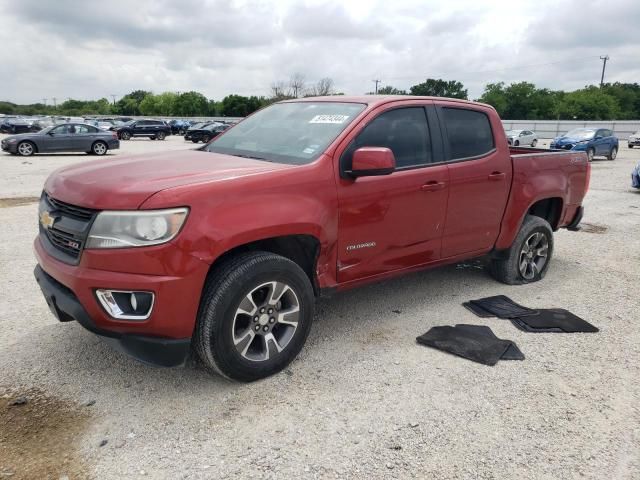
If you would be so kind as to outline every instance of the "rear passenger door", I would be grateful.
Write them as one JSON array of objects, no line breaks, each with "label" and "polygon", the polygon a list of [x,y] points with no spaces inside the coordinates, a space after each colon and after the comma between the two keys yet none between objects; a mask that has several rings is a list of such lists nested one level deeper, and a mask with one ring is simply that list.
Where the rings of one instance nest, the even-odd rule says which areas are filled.
[{"label": "rear passenger door", "polygon": [[502,135],[502,127],[496,114],[484,107],[468,107],[463,104],[443,101],[436,103],[443,133],[445,154],[449,169],[449,194],[442,246],[442,258],[466,254],[481,253],[489,251],[493,246],[498,236],[511,185],[512,169],[510,154],[504,141],[496,145],[494,132]]},{"label": "rear passenger door", "polygon": [[338,178],[339,221],[338,238],[338,282],[345,283],[435,261],[440,258],[440,248],[446,209],[448,186],[447,165],[443,163],[442,145],[437,117],[431,104],[425,108],[425,102],[414,106],[406,106],[386,105],[373,112],[343,143],[338,149],[340,172],[350,171],[353,152],[358,148],[368,146],[387,147],[393,152],[396,160],[396,169],[391,175],[350,178],[342,174]]},{"label": "rear passenger door", "polygon": [[598,129],[595,134],[594,139],[594,143],[593,143],[596,155],[607,155],[611,147],[611,139],[607,135],[607,130],[603,129]]}]

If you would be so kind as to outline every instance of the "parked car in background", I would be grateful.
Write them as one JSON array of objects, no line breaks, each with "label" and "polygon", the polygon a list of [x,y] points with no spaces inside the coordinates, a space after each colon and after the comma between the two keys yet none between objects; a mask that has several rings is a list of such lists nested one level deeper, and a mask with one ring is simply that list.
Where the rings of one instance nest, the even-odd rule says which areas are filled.
[{"label": "parked car in background", "polygon": [[[202,142],[207,143],[212,139],[230,127],[223,123],[215,122],[198,129],[189,130],[187,134],[185,134],[185,140],[190,140],[194,143]],[[189,136],[187,139],[187,135]]]},{"label": "parked car in background", "polygon": [[128,140],[133,137],[147,137],[153,140],[164,140],[166,136],[171,134],[171,129],[166,122],[159,120],[146,120],[134,120],[119,127],[116,130],[118,137],[123,140]]},{"label": "parked car in background", "polygon": [[550,149],[560,149],[586,152],[589,160],[592,161],[595,156],[603,156],[610,160],[615,160],[618,150],[619,142],[611,130],[603,128],[598,129],[588,128],[576,128],[559,137],[556,137],[550,144]]},{"label": "parked car in background", "polygon": [[177,135],[184,135],[187,130],[191,125],[191,122],[186,120],[179,120],[175,119],[168,122],[171,128],[172,134]]},{"label": "parked car in background", "polygon": [[628,146],[629,148],[633,148],[635,146],[640,146],[640,131],[638,131],[628,137]]},{"label": "parked car in background", "polygon": [[640,189],[640,162],[639,162],[632,171],[631,176],[632,183],[631,181],[631,183],[633,188],[635,188]]},{"label": "parked car in background", "polygon": [[20,118],[13,117],[3,119],[0,125],[0,133],[11,134],[16,134],[30,132],[31,130],[31,124],[28,122]]},{"label": "parked car in background", "polygon": [[23,156],[29,156],[36,153],[81,152],[98,155],[105,155],[109,149],[119,149],[119,141],[114,132],[105,132],[92,125],[69,123],[48,127],[36,133],[28,133],[11,136],[3,139],[0,144],[1,149],[12,154],[17,154]]},{"label": "parked car in background", "polygon": [[53,120],[51,118],[45,117],[46,118],[41,118],[34,121],[31,126],[31,131],[33,132],[37,132],[43,129],[54,125],[55,124]]},{"label": "parked car in background", "polygon": [[114,126],[113,123],[106,121],[97,121],[95,126],[101,130],[106,131],[108,131]]},{"label": "parked car in background", "polygon": [[219,122],[210,121],[205,122],[199,122],[192,125],[188,128],[184,135],[185,141],[192,141],[193,137],[198,138],[195,143],[198,142],[201,135],[202,130],[206,127],[213,124],[217,124]]},{"label": "parked car in background", "polygon": [[509,145],[518,146],[529,146],[536,147],[538,140],[537,135],[533,132],[529,130],[511,130],[506,132],[507,140]]},{"label": "parked car in background", "polygon": [[[53,315],[62,321],[74,320],[143,361],[168,366],[180,365],[195,351],[208,370],[242,381],[257,380],[284,369],[301,350],[312,326],[315,297],[415,271],[486,255],[493,277],[507,284],[528,284],[544,278],[554,253],[554,230],[577,227],[583,215],[582,201],[588,189],[590,169],[585,152],[544,151],[525,147],[509,147],[496,109],[479,103],[444,98],[363,96],[310,98],[273,104],[249,117],[201,149],[138,155],[122,161],[100,161],[64,167],[47,178],[39,205],[40,225],[34,248],[38,264],[34,273]],[[556,265],[554,273],[573,266],[564,261]]]}]

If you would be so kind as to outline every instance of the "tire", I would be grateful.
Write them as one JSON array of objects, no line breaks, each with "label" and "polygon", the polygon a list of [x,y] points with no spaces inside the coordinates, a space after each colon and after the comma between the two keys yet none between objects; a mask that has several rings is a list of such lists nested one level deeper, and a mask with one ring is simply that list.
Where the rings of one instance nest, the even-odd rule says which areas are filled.
[{"label": "tire", "polygon": [[[206,281],[199,309],[193,344],[198,356],[209,371],[243,382],[254,381],[274,374],[285,368],[301,350],[309,333],[313,317],[314,295],[310,280],[306,274],[297,264],[286,258],[267,252],[248,252],[229,258],[213,270]],[[277,303],[273,301],[273,285],[276,286]],[[288,313],[275,313],[278,308],[292,311]],[[295,326],[290,322],[294,319],[298,320]]]},{"label": "tire", "polygon": [[514,142],[514,146],[519,146],[520,144],[519,140],[517,140]]},{"label": "tire", "polygon": [[609,154],[607,157],[608,160],[615,160],[617,156],[617,147],[614,146],[611,150]]},{"label": "tire", "polygon": [[588,160],[589,162],[593,161],[593,160],[595,156],[595,150],[592,148],[588,148],[586,154],[587,152]]},{"label": "tire", "polygon": [[29,141],[21,141],[17,146],[17,153],[21,156],[30,156],[34,154],[36,150],[35,144]]},{"label": "tire", "polygon": [[191,141],[196,144],[199,143],[200,140],[195,138],[192,138]]},{"label": "tire", "polygon": [[536,147],[537,143],[537,139],[534,139],[531,144],[531,147]]},{"label": "tire", "polygon": [[120,134],[120,138],[123,140],[130,140],[131,136],[130,132],[125,131]]},{"label": "tire", "polygon": [[527,215],[516,238],[504,257],[499,259],[492,259],[490,266],[490,273],[497,280],[508,285],[518,285],[536,282],[544,278],[550,264],[553,252],[553,232],[549,223],[541,217]]},{"label": "tire", "polygon": [[156,136],[150,136],[149,139],[152,140],[156,140]]},{"label": "tire", "polygon": [[101,141],[97,141],[95,142],[94,142],[91,148],[91,153],[96,155],[101,156],[106,154],[108,150],[108,146],[105,142]]},{"label": "tire", "polygon": [[155,138],[162,141],[163,139],[164,141],[166,137],[166,133],[161,131],[157,133]]},{"label": "tire", "polygon": [[211,140],[211,137],[207,135],[205,135],[204,137],[203,135],[202,142],[206,144],[207,143]]}]

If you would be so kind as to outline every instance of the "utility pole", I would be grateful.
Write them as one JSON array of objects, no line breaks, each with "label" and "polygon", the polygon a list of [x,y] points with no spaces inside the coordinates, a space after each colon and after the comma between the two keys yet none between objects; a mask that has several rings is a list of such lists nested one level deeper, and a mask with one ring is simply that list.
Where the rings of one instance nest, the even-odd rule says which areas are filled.
[{"label": "utility pole", "polygon": [[377,79],[373,80],[372,80],[375,84],[375,93],[377,96],[378,90],[378,84],[381,83],[381,80]]},{"label": "utility pole", "polygon": [[600,86],[601,90],[603,88],[605,71],[607,61],[611,58],[607,55],[603,56],[600,56],[599,58],[604,61],[603,62],[602,72]]},{"label": "utility pole", "polygon": [[54,105],[54,111],[57,107],[57,101],[56,103],[57,98],[56,97],[52,97],[52,98]]},{"label": "utility pole", "polygon": [[114,106],[116,102],[115,101],[116,95],[114,94],[110,94],[111,98],[112,97],[113,104]]}]

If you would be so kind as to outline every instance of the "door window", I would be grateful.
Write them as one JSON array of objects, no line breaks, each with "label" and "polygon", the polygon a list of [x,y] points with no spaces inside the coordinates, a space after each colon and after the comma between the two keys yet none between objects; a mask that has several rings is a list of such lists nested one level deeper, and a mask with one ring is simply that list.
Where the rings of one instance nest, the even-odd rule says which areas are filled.
[{"label": "door window", "polygon": [[64,124],[66,125],[61,125],[51,130],[51,133],[58,135],[63,134],[68,134],[70,125]]},{"label": "door window", "polygon": [[454,160],[480,156],[488,153],[494,149],[494,139],[488,116],[481,111],[458,108],[442,108],[446,130],[446,136],[448,140],[450,151],[450,159]]},{"label": "door window", "polygon": [[391,110],[381,114],[370,122],[349,145],[341,159],[343,170],[350,170],[353,152],[357,149],[363,147],[387,147],[394,153],[397,169],[425,166],[433,161],[430,135],[424,107],[410,107]]}]

